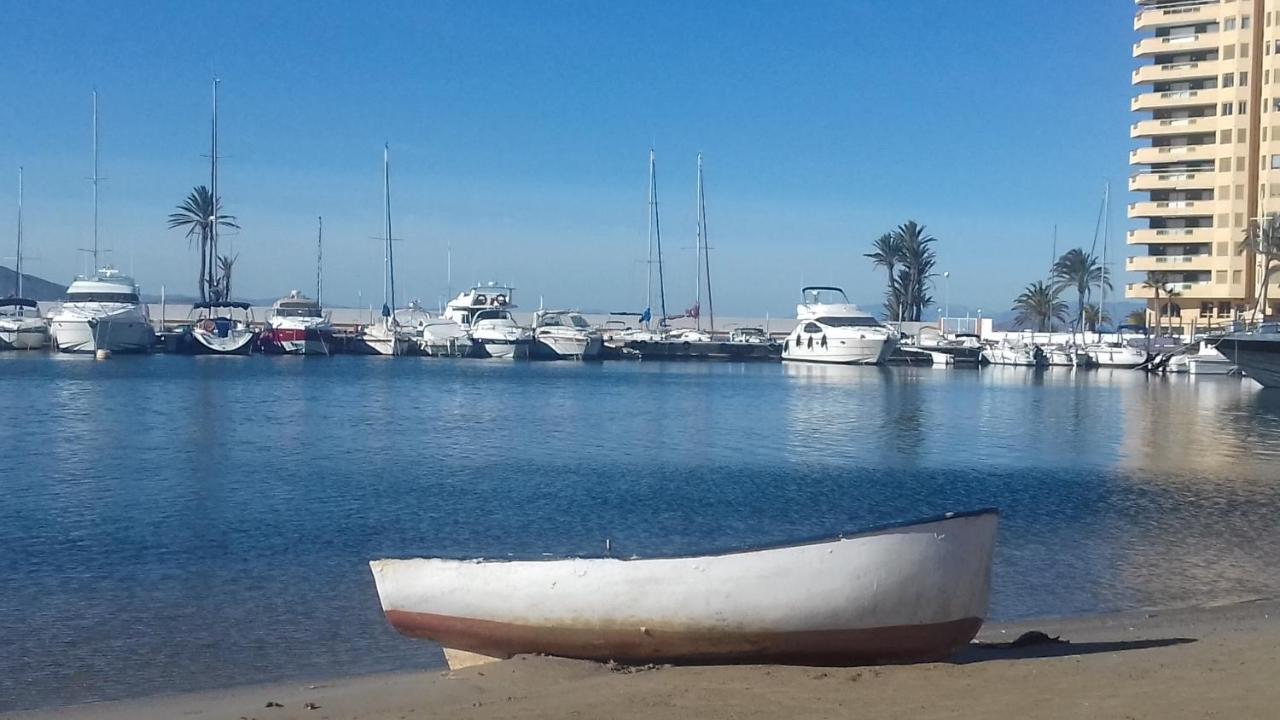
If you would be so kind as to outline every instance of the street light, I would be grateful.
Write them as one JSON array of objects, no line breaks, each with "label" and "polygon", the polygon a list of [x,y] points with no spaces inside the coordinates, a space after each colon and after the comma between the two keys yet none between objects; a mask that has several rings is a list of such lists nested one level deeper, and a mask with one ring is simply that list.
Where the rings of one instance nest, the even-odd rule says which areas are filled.
[{"label": "street light", "polygon": [[944,317],[950,317],[949,308],[949,271],[945,271],[943,274],[944,278],[944,300],[945,308]]}]

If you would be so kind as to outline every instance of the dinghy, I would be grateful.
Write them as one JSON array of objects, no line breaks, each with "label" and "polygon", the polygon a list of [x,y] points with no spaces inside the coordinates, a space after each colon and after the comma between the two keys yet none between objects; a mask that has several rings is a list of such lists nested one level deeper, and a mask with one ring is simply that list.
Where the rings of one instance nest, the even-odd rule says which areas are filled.
[{"label": "dinghy", "polygon": [[981,510],[877,528],[818,541],[710,555],[651,559],[581,558],[521,561],[460,560],[432,558],[376,560],[370,564],[383,609],[390,624],[403,634],[440,643],[452,669],[527,653],[626,663],[777,663],[839,665],[943,660],[975,636],[986,614],[997,519],[996,510]]}]

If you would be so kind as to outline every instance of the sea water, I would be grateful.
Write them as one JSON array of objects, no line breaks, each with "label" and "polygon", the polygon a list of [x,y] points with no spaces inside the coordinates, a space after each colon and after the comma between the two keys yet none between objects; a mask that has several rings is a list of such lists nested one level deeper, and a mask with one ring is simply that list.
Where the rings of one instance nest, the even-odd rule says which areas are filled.
[{"label": "sea water", "polygon": [[787,364],[524,363],[369,357],[119,357],[108,360],[11,352],[0,357],[0,710],[273,681],[440,666],[438,648],[399,636],[384,622],[366,562],[374,558],[430,555],[499,557],[583,554],[652,555],[720,550],[834,534],[866,525],[992,505],[1002,510],[990,616],[997,619],[1237,600],[1280,592],[1280,395],[1234,378],[1159,378],[1128,370],[850,368]]}]

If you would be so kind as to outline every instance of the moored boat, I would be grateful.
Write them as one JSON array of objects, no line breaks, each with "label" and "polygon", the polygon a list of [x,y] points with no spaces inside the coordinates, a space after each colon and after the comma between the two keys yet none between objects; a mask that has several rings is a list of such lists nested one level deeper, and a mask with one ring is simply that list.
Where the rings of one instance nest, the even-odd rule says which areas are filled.
[{"label": "moored boat", "polygon": [[45,348],[49,338],[49,328],[45,319],[41,316],[38,305],[34,300],[18,297],[0,299],[0,350],[28,350]]},{"label": "moored boat", "polygon": [[263,352],[281,354],[310,355],[330,355],[333,347],[333,327],[318,301],[305,297],[296,290],[274,303],[259,338],[259,345]]},{"label": "moored boat", "polygon": [[883,364],[899,342],[895,332],[850,302],[841,287],[811,286],[802,289],[803,302],[797,306],[797,326],[783,343],[782,360],[845,364]]},{"label": "moored boat", "polygon": [[193,304],[191,322],[184,330],[179,349],[186,354],[209,355],[245,355],[251,353],[257,337],[257,330],[253,327],[252,312],[249,303],[236,301],[210,301]]},{"label": "moored boat", "polygon": [[436,559],[377,560],[370,563],[382,607],[390,624],[403,634],[441,643],[453,668],[530,652],[600,661],[720,663],[769,662],[837,665],[940,660],[971,640],[985,619],[997,522],[996,510],[981,510],[871,529],[819,541],[710,555],[651,559],[582,558],[522,561],[487,561]]},{"label": "moored boat", "polygon": [[110,268],[103,268],[95,276],[78,278],[68,287],[65,301],[50,317],[51,338],[55,349],[65,353],[94,353],[99,350],[115,353],[135,353],[151,351],[156,340],[146,305],[141,303],[138,287],[131,278],[122,275]]},{"label": "moored boat", "polygon": [[1280,323],[1269,322],[1262,324],[1255,329],[1230,333],[1217,341],[1215,348],[1245,373],[1249,377],[1265,388],[1280,388]]},{"label": "moored boat", "polygon": [[550,311],[540,310],[535,314],[534,333],[535,342],[534,349],[536,357],[551,359],[598,360],[603,352],[603,341],[601,333],[592,327],[588,321],[577,311]]}]

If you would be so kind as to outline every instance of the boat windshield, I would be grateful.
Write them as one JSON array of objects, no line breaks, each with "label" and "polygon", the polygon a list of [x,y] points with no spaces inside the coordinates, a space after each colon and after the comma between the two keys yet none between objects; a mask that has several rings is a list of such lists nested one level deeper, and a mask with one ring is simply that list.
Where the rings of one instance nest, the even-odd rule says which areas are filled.
[{"label": "boat windshield", "polygon": [[478,322],[484,320],[512,320],[511,314],[507,311],[503,310],[485,310],[476,313],[473,318],[473,322]]},{"label": "boat windshield", "polygon": [[875,318],[868,316],[830,316],[817,318],[815,322],[831,327],[879,327],[882,325]]},{"label": "boat windshield", "polygon": [[90,302],[103,303],[121,303],[136,304],[140,301],[136,293],[86,292],[68,293],[66,302],[71,303],[86,303]]},{"label": "boat windshield", "polygon": [[848,298],[842,290],[838,288],[815,288],[805,288],[803,293],[805,304],[849,304]]},{"label": "boat windshield", "polygon": [[319,307],[311,306],[308,307],[282,307],[275,309],[274,314],[278,317],[322,317]]}]

